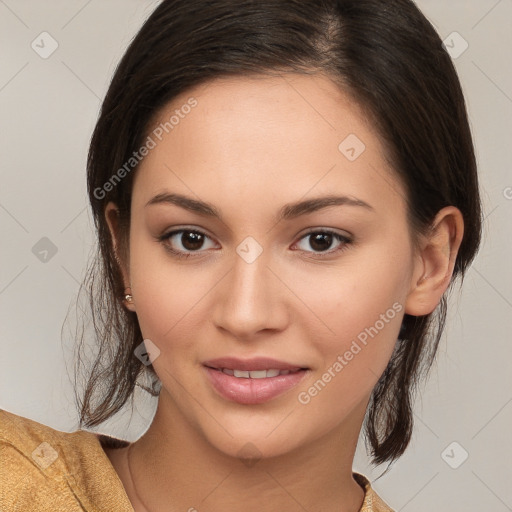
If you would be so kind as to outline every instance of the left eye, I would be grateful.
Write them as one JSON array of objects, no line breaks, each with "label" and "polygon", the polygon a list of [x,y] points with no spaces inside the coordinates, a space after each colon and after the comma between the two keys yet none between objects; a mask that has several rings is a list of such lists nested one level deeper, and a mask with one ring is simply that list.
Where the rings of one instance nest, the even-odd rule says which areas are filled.
[{"label": "left eye", "polygon": [[[316,251],[332,253],[342,249],[348,244],[352,241],[347,237],[332,231],[327,231],[312,231],[301,238],[301,241],[305,241],[309,240],[308,244],[314,249],[314,254]],[[334,241],[338,241],[339,245],[337,249],[329,249],[333,242]],[[309,252],[307,249],[302,248],[300,249]]]}]

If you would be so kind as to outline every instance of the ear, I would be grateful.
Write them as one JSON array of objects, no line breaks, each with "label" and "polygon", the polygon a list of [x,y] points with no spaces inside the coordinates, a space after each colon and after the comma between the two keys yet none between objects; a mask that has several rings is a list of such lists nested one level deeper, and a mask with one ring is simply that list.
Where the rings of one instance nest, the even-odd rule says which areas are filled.
[{"label": "ear", "polygon": [[[111,201],[105,206],[105,217],[110,233],[116,260],[120,268],[126,293],[131,293],[131,288],[129,270],[125,261],[120,252],[119,217],[119,211],[116,204]],[[125,300],[123,302],[126,308],[135,313],[135,305]]]},{"label": "ear", "polygon": [[428,234],[423,236],[414,268],[410,291],[405,304],[405,313],[415,316],[427,315],[434,311],[450,283],[461,242],[463,237],[464,225],[463,217],[459,209],[453,206],[448,206],[439,211],[434,220],[431,229]]}]

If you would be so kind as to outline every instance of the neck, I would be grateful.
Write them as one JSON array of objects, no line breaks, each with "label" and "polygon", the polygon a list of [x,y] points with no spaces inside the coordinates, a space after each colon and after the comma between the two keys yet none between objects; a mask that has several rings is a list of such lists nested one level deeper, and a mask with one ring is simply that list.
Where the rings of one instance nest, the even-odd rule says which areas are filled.
[{"label": "neck", "polygon": [[133,489],[140,509],[150,512],[161,510],[209,510],[213,512],[226,512],[239,510],[241,502],[245,511],[263,512],[283,509],[300,511],[317,509],[331,512],[359,512],[365,493],[352,477],[352,465],[359,432],[367,404],[362,405],[344,425],[326,433],[320,438],[291,452],[273,457],[259,458],[254,445],[246,445],[242,452],[244,458],[230,456],[212,446],[204,436],[181,418],[177,410],[162,406],[165,394],[160,396],[156,415],[148,431],[137,441],[130,446],[130,470]]}]

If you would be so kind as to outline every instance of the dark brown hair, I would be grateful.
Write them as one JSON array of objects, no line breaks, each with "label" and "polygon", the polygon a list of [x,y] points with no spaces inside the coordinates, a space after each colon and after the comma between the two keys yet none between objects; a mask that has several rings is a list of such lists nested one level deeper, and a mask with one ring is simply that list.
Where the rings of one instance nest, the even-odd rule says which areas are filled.
[{"label": "dark brown hair", "polygon": [[[411,0],[163,0],[138,32],[119,63],[103,103],[91,141],[88,159],[88,191],[98,237],[98,252],[82,285],[88,290],[97,345],[95,360],[87,369],[85,388],[78,398],[81,427],[98,425],[120,410],[131,397],[138,379],[145,371],[159,384],[152,366],[144,366],[133,351],[143,340],[136,315],[123,307],[124,286],[104,214],[106,204],[113,200],[119,208],[122,242],[120,249],[123,261],[127,260],[132,184],[136,166],[112,187],[104,186],[143,144],[155,115],[174,98],[190,88],[216,78],[231,75],[272,75],[286,72],[326,74],[359,104],[377,129],[393,167],[405,188],[411,234],[425,233],[439,210],[451,204],[461,210],[466,227],[449,288],[458,276],[462,279],[478,248],[481,234],[481,210],[474,150],[463,94],[454,66],[432,26]],[[405,314],[402,327],[404,341],[398,341],[388,365],[373,391],[363,426],[374,464],[396,460],[410,443],[413,425],[412,406],[415,388],[431,367],[446,320],[446,296],[431,315],[415,317]],[[77,360],[77,375],[83,361]],[[83,331],[79,348],[83,350]]]}]

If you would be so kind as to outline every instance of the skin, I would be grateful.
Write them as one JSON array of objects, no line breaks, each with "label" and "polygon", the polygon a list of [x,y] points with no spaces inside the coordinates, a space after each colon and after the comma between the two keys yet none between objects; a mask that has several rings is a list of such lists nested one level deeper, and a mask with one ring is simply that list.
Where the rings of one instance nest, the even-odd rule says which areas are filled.
[{"label": "skin", "polygon": [[[353,457],[371,391],[388,363],[397,338],[404,313],[421,316],[433,312],[448,286],[463,233],[462,214],[454,207],[443,208],[435,218],[431,234],[413,244],[407,222],[404,189],[386,159],[382,142],[355,102],[325,76],[288,74],[277,77],[226,77],[187,91],[158,114],[155,127],[193,96],[199,102],[142,161],[134,180],[128,261],[120,260],[125,284],[134,297],[128,308],[136,314],[145,340],[149,338],[161,351],[152,364],[163,385],[156,414],[147,432],[131,446],[131,473],[146,509],[136,496],[127,470],[126,449],[105,450],[137,511],[173,510],[228,511],[243,509],[250,512],[277,510],[356,512],[361,507],[364,492],[352,477]],[[295,388],[264,404],[244,405],[225,400],[214,391],[203,373],[203,361],[227,355],[242,357],[267,356],[311,369],[305,379]],[[356,337],[396,303],[403,307],[307,405],[298,401],[299,392],[308,390],[351,345]],[[332,206],[288,220],[274,221],[283,204],[328,195],[344,195],[366,201],[373,209],[346,205]],[[221,212],[222,221],[170,204],[144,205],[162,191],[177,193],[213,204]],[[353,239],[347,246],[335,238],[321,246],[305,234],[309,228],[328,229]],[[352,162],[337,147],[350,134],[356,134],[367,148]],[[262,247],[262,253],[250,264],[237,254],[236,247],[249,235]],[[180,234],[161,242],[157,237],[182,227],[206,233],[203,245],[193,245]],[[120,254],[116,204],[108,203],[105,212],[116,251]],[[250,465],[238,455],[247,442],[253,444],[260,458]],[[193,254],[189,259],[177,259],[164,246]]]}]

